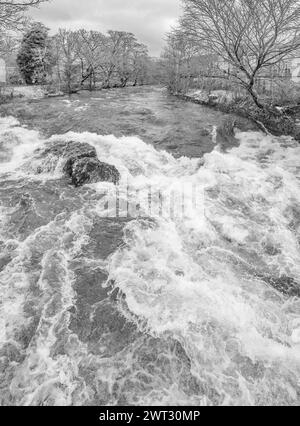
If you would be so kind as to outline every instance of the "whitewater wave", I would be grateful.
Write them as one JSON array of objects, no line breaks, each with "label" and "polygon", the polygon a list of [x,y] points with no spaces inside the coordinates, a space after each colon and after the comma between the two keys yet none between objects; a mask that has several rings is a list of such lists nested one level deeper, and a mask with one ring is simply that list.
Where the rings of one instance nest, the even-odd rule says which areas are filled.
[{"label": "whitewater wave", "polygon": [[[170,335],[180,342],[192,363],[193,374],[199,381],[217,390],[222,404],[299,404],[300,341],[299,336],[300,254],[299,250],[300,234],[299,145],[290,139],[266,137],[258,133],[239,133],[240,146],[225,154],[217,150],[205,156],[205,165],[192,176],[198,185],[202,185],[205,192],[205,216],[195,214],[194,218],[176,223],[158,219],[156,227],[147,229],[139,222],[133,222],[126,228],[126,248],[114,255],[110,267],[110,277],[120,291],[120,305],[124,314],[136,322],[140,329],[156,337]],[[206,403],[213,404],[214,400],[204,396]]]},{"label": "whitewater wave", "polygon": [[[101,136],[89,133],[74,133],[43,139],[37,132],[21,127],[15,119],[1,119],[0,140],[6,156],[1,165],[0,182],[9,182],[9,202],[1,202],[0,219],[1,228],[0,242],[7,260],[0,263],[1,297],[0,372],[5,391],[2,403],[29,405],[135,404],[254,405],[299,405],[300,388],[300,146],[290,138],[277,138],[253,132],[236,133],[241,145],[225,154],[219,147],[202,159],[176,158],[165,152],[160,152],[136,137]],[[161,217],[159,213],[148,219],[144,217],[122,223],[118,220],[103,222],[99,207],[106,184],[100,183],[89,185],[78,194],[55,183],[62,180],[62,164],[51,169],[35,156],[36,149],[59,140],[87,142],[96,148],[99,159],[117,167],[125,181],[138,190],[150,186],[162,192],[171,187],[196,184],[204,194],[202,206],[181,218]],[[20,179],[33,201],[27,208],[34,219],[27,230],[10,231],[9,222],[19,212],[12,201]],[[38,199],[32,181],[46,196],[42,201]],[[53,204],[54,194],[56,206],[45,219],[44,209]],[[38,163],[43,173],[34,173]],[[86,287],[93,283],[93,292]]]}]

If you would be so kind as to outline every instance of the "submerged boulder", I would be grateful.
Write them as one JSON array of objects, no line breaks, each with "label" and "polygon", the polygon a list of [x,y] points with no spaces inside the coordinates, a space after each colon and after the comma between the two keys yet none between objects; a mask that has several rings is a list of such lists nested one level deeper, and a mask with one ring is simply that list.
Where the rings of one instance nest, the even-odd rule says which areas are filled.
[{"label": "submerged boulder", "polygon": [[64,142],[66,141],[54,141],[47,145],[40,153],[42,157],[50,155],[60,158],[65,158],[69,160],[72,159],[76,160],[77,159],[86,157],[93,158],[97,158],[96,149],[92,146],[87,143],[84,143],[72,141]]},{"label": "submerged boulder", "polygon": [[29,161],[24,165],[24,169],[38,174],[47,173],[54,173],[59,165],[71,160],[75,161],[76,159],[88,157],[89,158],[97,158],[96,148],[86,143],[82,143],[73,141],[54,141],[47,143],[44,147],[37,149],[34,153],[34,158]]},{"label": "submerged boulder", "polygon": [[120,179],[120,174],[117,169],[113,166],[99,161],[97,157],[97,153],[95,148],[87,143],[83,143],[72,141],[53,141],[35,153],[36,155],[37,164],[31,163],[31,169],[33,165],[37,173],[47,173],[55,171],[59,163],[62,164],[63,172],[72,179],[72,184],[78,187],[88,183],[105,182],[118,183]]},{"label": "submerged boulder", "polygon": [[70,176],[72,180],[72,184],[77,187],[85,185],[85,184],[101,182],[110,182],[116,185],[120,179],[120,174],[114,166],[101,162],[96,158],[90,158],[86,157],[84,158],[80,158],[75,160],[71,159],[67,162],[64,168],[64,172]]}]

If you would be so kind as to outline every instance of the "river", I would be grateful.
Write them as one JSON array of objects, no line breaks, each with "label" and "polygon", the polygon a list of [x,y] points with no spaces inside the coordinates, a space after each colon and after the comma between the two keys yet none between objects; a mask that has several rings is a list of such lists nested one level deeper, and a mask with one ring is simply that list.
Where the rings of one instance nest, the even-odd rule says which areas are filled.
[{"label": "river", "polygon": [[[70,98],[42,99],[28,102],[16,101],[13,117],[0,117],[0,403],[6,405],[300,405],[300,145],[289,137],[277,138],[253,131],[237,131],[235,140],[223,140],[215,129],[229,118],[220,112],[171,98],[161,88],[138,88],[75,95]],[[101,182],[74,189],[63,176],[61,162],[38,155],[46,144],[58,141],[86,142],[95,147],[100,160],[116,166],[121,175],[121,184],[128,185],[136,194],[151,191],[164,194],[184,188],[197,188],[202,201],[195,204],[188,189],[184,196],[189,207],[181,215],[162,214],[161,210],[148,212],[140,204],[138,217],[104,215],[103,196],[114,197],[114,185]]]}]

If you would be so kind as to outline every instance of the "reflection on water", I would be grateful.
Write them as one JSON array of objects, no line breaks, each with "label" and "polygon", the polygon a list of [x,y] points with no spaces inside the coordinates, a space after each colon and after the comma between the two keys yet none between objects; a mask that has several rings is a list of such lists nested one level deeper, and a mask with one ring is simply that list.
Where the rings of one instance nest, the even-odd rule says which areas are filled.
[{"label": "reflection on water", "polygon": [[[133,114],[126,93],[121,116],[122,99],[117,101],[113,92],[96,95],[96,99],[59,99],[59,109],[69,110],[72,118],[76,112],[83,120],[64,123],[75,127],[71,133],[51,137],[50,141],[69,140],[89,143],[95,147],[100,160],[115,165],[121,173],[122,181],[139,191],[151,187],[161,192],[184,185],[196,185],[202,189],[204,206],[180,218],[141,215],[137,220],[104,217],[101,207],[109,184],[98,183],[78,189],[71,187],[62,175],[62,166],[59,162],[50,170],[35,151],[49,142],[35,131],[27,129],[11,118],[0,119],[1,168],[0,175],[0,396],[2,405],[79,405],[138,404],[161,405],[300,405],[300,190],[299,145],[287,138],[274,138],[251,132],[236,134],[241,144],[225,153],[217,146],[212,152],[212,135],[207,136],[207,149],[195,144],[200,130],[218,124],[219,114],[198,107],[180,102],[177,113],[171,98],[157,113],[157,91],[149,91],[144,99],[145,108],[152,109],[151,102],[156,102],[156,115],[165,119],[163,126],[149,124],[148,112],[143,116],[138,103],[141,118],[132,121],[136,127],[146,117],[144,138],[120,136]],[[186,118],[186,124],[179,124],[176,156],[161,150],[166,142],[160,138],[170,117],[169,127],[174,126],[174,116],[181,117],[197,107],[199,122]],[[92,133],[90,113],[99,116],[106,103],[113,110],[118,109],[118,130],[115,115],[111,125],[116,136],[100,136],[101,131]],[[203,160],[178,156],[181,150],[195,149],[208,151]],[[55,125],[51,112],[47,118],[34,118],[41,128]],[[94,126],[109,126],[109,116],[105,117]],[[94,111],[95,103],[102,103],[102,109]],[[89,125],[83,134],[84,118]]]}]

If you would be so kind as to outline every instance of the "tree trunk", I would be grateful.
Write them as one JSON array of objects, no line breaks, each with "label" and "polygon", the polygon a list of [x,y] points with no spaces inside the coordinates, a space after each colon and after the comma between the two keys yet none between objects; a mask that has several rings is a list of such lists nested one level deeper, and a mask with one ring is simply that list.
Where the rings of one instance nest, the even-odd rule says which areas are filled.
[{"label": "tree trunk", "polygon": [[127,78],[121,78],[121,87],[124,88],[126,87],[128,80]]},{"label": "tree trunk", "polygon": [[68,79],[67,85],[68,87],[68,94],[71,95],[72,93],[71,81]]},{"label": "tree trunk", "polygon": [[93,80],[92,73],[91,71],[89,78],[89,91],[92,91],[93,89]]},{"label": "tree trunk", "polygon": [[103,86],[104,89],[110,89],[110,75],[106,76]]},{"label": "tree trunk", "polygon": [[251,88],[247,88],[248,92],[252,98],[256,106],[260,109],[264,109],[264,106],[259,102],[257,93]]},{"label": "tree trunk", "polygon": [[83,86],[84,82],[89,79],[89,90],[92,91],[95,89],[95,71],[93,67],[91,66],[88,67],[87,72],[85,76],[83,72],[82,73],[81,86]]},{"label": "tree trunk", "polygon": [[259,98],[258,95],[255,90],[254,87],[255,82],[254,77],[250,80],[248,87],[247,85],[247,90],[250,95],[252,98],[256,106],[260,109],[264,109],[264,106],[259,102]]}]

